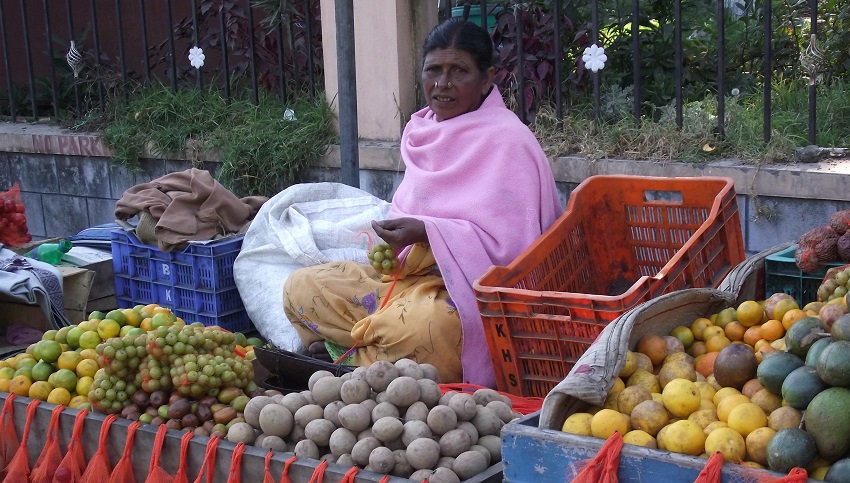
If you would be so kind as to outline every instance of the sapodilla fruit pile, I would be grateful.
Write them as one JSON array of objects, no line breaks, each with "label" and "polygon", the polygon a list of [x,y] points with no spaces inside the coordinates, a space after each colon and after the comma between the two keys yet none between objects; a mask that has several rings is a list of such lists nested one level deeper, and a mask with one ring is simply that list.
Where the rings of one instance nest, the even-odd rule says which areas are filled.
[{"label": "sapodilla fruit pile", "polygon": [[306,392],[253,397],[244,408],[244,421],[233,425],[228,429],[227,440],[279,451],[290,451],[300,458],[322,459],[348,466],[357,466],[366,470],[422,481],[460,482],[480,473],[501,460],[500,431],[503,425],[522,415],[512,411],[511,401],[492,389],[479,389],[472,394],[449,391],[442,395],[437,381],[437,370],[431,365],[402,359],[394,363],[379,361],[338,377],[327,371],[316,371],[310,378]]}]

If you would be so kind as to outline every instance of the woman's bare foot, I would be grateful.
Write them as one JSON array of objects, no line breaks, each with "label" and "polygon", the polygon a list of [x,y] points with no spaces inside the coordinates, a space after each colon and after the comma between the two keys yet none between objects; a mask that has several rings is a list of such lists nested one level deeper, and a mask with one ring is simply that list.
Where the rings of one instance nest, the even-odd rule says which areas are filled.
[{"label": "woman's bare foot", "polygon": [[327,362],[333,362],[333,360],[326,348],[324,341],[318,341],[310,344],[307,349],[310,356],[316,359],[321,360]]}]

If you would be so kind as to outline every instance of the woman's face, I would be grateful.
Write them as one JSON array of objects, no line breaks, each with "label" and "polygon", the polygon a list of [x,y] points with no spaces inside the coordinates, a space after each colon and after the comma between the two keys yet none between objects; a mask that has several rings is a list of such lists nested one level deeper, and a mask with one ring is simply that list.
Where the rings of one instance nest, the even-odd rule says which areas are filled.
[{"label": "woman's face", "polygon": [[482,99],[491,87],[495,70],[492,66],[483,74],[478,68],[473,58],[468,52],[452,48],[435,49],[427,53],[424,62],[422,80],[429,106],[434,113],[438,121],[449,119],[474,110],[478,108]]}]

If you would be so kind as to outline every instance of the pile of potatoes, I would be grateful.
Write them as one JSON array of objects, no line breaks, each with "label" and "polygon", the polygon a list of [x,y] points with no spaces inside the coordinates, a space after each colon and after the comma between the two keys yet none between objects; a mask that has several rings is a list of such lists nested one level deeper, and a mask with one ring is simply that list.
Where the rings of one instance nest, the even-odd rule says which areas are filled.
[{"label": "pile of potatoes", "polygon": [[362,367],[338,377],[327,371],[317,371],[309,378],[309,390],[282,395],[271,392],[251,398],[244,410],[244,421],[233,424],[227,432],[227,439],[277,451],[293,452],[300,458],[321,459],[347,466],[357,466],[365,470],[422,481],[443,482],[459,482],[480,473],[501,460],[500,431],[503,425],[521,416],[513,411],[510,400],[492,389],[479,389],[472,394],[450,391],[442,394],[437,382],[436,367],[406,359],[395,362],[379,361],[366,368]]}]

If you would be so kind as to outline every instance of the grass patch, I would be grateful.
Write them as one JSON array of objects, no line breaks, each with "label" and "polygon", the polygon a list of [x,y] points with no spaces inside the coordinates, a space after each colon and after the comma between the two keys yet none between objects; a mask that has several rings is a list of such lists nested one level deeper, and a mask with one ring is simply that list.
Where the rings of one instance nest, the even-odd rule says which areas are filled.
[{"label": "grass patch", "polygon": [[[553,109],[544,106],[538,113],[532,128],[548,155],[553,157],[573,155],[596,159],[610,158],[692,162],[697,163],[719,158],[737,158],[748,164],[794,163],[797,149],[808,145],[808,85],[803,81],[775,83],[772,94],[771,121],[771,140],[763,143],[763,113],[762,92],[727,97],[725,104],[725,137],[718,136],[716,97],[688,103],[683,108],[683,124],[681,130],[676,126],[674,105],[664,106],[655,110],[657,121],[643,117],[638,123],[631,114],[632,96],[626,91],[610,90],[600,101],[600,122],[595,122],[592,106],[580,105],[574,108],[559,122]],[[825,147],[850,147],[850,99],[843,81],[836,81],[830,87],[818,87],[817,110],[817,145]]]},{"label": "grass patch", "polygon": [[[103,142],[112,150],[114,162],[131,169],[139,169],[139,158],[147,149],[157,157],[185,156],[194,161],[200,161],[200,154],[211,149],[217,151],[222,163],[217,172],[220,181],[237,195],[273,195],[292,182],[303,168],[326,152],[328,145],[337,141],[332,128],[333,113],[322,96],[312,100],[304,94],[296,93],[287,105],[282,105],[273,94],[263,93],[257,106],[247,99],[235,98],[228,100],[217,90],[180,89],[174,92],[166,86],[158,85],[138,90],[127,100],[111,99],[108,112],[88,121],[88,128],[101,128]],[[288,109],[294,114],[294,119],[286,119],[283,112]]]}]

